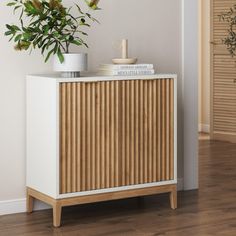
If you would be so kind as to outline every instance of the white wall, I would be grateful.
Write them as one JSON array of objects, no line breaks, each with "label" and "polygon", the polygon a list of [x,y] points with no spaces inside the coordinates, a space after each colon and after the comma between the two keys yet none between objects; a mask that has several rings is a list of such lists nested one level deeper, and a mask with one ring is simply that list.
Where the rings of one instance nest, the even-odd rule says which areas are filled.
[{"label": "white wall", "polygon": [[183,24],[182,37],[183,37],[182,44],[182,49],[183,83],[183,100],[182,107],[184,108],[183,113],[183,131],[184,129],[183,137],[184,149],[183,147],[184,165],[184,190],[197,189],[198,187],[198,90],[199,56],[199,11],[200,5],[198,0],[182,0],[182,12],[183,10],[182,19]]},{"label": "white wall", "polygon": [[12,16],[10,9],[4,6],[7,1],[1,1],[0,4],[0,55],[0,68],[1,74],[0,81],[0,105],[1,109],[0,118],[0,184],[1,188],[0,195],[0,201],[10,199],[21,198],[25,196],[25,86],[24,79],[26,74],[31,73],[43,72],[50,69],[50,65],[45,65],[37,53],[33,53],[30,57],[27,53],[16,53],[8,42],[8,39],[3,36],[5,29],[5,23],[9,22],[10,24],[14,19]]},{"label": "white wall", "polygon": [[[123,38],[128,38],[130,42],[131,55],[139,57],[140,62],[147,62],[154,63],[158,72],[175,73],[179,74],[179,86],[180,90],[179,95],[179,113],[182,113],[181,102],[181,69],[181,0],[113,0],[105,1],[101,0],[101,6],[104,10],[99,13],[100,17],[101,25],[96,26],[91,30],[89,41],[90,47],[89,51],[90,67],[91,70],[96,69],[99,63],[109,62],[118,53],[112,46],[114,41]],[[12,45],[8,43],[7,38],[3,37],[4,24],[13,20],[10,10],[4,6],[5,1],[0,1],[0,50],[1,54],[0,61],[1,76],[0,97],[0,105],[1,109],[0,122],[0,201],[14,199],[25,198],[25,75],[32,73],[36,73],[50,71],[51,65],[45,65],[41,57],[38,52],[33,52],[31,56],[26,53],[20,53],[16,52],[12,49]],[[178,147],[179,145],[179,177],[183,176],[182,146],[181,138]],[[179,122],[179,137],[182,137],[181,116]]]}]

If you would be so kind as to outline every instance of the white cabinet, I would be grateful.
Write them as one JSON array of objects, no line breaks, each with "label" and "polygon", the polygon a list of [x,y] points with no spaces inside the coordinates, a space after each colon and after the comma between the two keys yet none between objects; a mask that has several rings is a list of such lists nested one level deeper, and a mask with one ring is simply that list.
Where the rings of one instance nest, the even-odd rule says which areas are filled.
[{"label": "white cabinet", "polygon": [[28,211],[32,212],[34,198],[41,200],[53,206],[54,216],[54,226],[60,226],[61,208],[65,206],[155,194],[169,192],[173,210],[177,207],[176,191],[177,177],[177,152],[176,147],[177,127],[177,112],[176,75],[154,75],[152,76],[118,77],[84,77],[72,79],[68,79],[46,76],[28,76],[27,81],[27,187]]}]

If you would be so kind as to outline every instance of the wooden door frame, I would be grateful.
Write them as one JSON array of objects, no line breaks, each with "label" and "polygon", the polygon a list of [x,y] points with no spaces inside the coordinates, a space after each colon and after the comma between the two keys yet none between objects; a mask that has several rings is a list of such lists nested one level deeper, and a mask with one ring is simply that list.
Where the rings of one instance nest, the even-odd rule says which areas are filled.
[{"label": "wooden door frame", "polygon": [[[210,46],[210,10],[211,0],[199,0],[199,21],[198,19],[199,27],[198,26],[199,34],[199,90],[198,94],[199,98],[198,100],[199,104],[199,109],[198,114],[199,120],[198,125],[199,123],[199,132],[205,132],[210,134],[210,128],[211,124],[210,117],[210,48],[208,52],[208,46]],[[205,88],[206,83],[205,79],[207,79],[207,84],[209,81],[209,85],[206,86],[209,88],[209,91],[206,91]],[[204,103],[206,99],[208,104]],[[206,54],[209,56],[206,58]]]}]

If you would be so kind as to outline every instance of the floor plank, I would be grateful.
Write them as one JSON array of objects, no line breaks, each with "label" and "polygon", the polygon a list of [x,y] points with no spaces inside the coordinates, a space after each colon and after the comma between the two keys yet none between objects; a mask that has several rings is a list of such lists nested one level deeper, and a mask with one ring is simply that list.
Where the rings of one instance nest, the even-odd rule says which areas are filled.
[{"label": "floor plank", "polygon": [[169,206],[168,195],[164,195],[107,202],[67,208],[63,209],[62,220],[63,227],[56,229],[52,227],[52,211],[48,210],[35,212],[31,215],[23,214],[17,214],[5,216],[0,216],[0,236],[22,235],[27,236],[35,235],[98,236],[117,236],[121,235],[128,236],[174,236],[178,235],[183,236],[207,236],[211,235],[218,236],[236,236],[236,145],[231,143],[217,142],[204,139],[200,141],[199,149],[200,175],[200,191],[181,192],[178,197],[179,207],[176,211],[171,210]]}]

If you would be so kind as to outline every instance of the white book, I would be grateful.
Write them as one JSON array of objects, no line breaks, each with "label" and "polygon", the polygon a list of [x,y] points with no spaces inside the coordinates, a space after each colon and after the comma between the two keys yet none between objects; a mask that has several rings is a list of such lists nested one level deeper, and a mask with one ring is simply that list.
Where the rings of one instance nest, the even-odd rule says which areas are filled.
[{"label": "white book", "polygon": [[99,68],[99,69],[116,70],[137,70],[139,69],[143,70],[150,69],[154,69],[154,65],[152,64],[136,64],[128,65],[122,64],[124,65],[107,64],[101,64]]},{"label": "white book", "polygon": [[155,73],[154,69],[151,69],[147,70],[99,70],[98,75],[109,76],[127,76],[144,75],[151,75],[155,74]]}]

